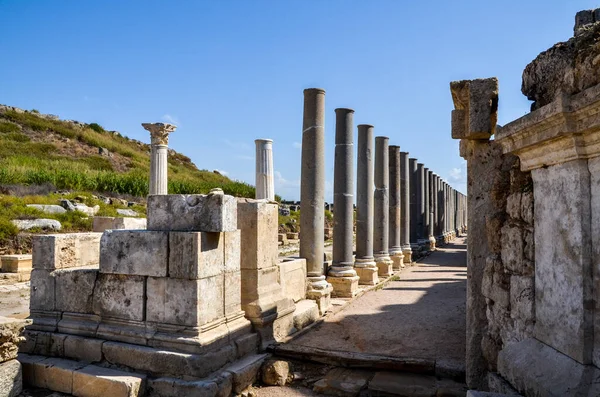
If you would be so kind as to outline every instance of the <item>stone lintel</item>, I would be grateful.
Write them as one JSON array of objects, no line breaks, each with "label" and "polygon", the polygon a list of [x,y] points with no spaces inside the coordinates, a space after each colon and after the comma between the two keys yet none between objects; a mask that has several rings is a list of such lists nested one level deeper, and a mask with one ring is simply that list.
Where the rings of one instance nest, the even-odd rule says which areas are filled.
[{"label": "stone lintel", "polygon": [[512,153],[520,157],[522,171],[528,171],[534,169],[578,159],[585,159],[600,155],[600,85],[596,85],[572,96],[564,95],[553,102],[534,111],[498,129],[496,136],[496,141],[501,144],[504,153]]}]

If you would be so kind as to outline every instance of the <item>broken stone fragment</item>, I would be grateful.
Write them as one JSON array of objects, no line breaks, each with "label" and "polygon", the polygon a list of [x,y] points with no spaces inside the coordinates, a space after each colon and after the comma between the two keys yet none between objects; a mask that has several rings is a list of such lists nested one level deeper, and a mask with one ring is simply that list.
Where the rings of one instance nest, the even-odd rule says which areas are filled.
[{"label": "broken stone fragment", "polygon": [[452,112],[452,139],[478,139],[487,140],[494,134],[497,121],[498,99],[498,80],[495,78],[455,81],[450,83],[450,86],[455,108]]}]

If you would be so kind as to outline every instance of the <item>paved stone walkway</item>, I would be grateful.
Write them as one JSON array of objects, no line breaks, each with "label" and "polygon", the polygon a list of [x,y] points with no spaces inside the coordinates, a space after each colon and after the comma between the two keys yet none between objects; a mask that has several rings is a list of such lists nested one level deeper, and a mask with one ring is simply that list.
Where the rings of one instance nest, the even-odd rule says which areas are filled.
[{"label": "paved stone walkway", "polygon": [[448,360],[464,367],[465,346],[466,265],[466,251],[465,238],[458,238],[451,243],[431,254],[412,267],[408,267],[398,274],[401,280],[389,282],[384,288],[373,290],[356,299],[339,312],[328,316],[323,324],[288,343],[330,350],[340,350],[402,357],[425,358],[440,360]]}]

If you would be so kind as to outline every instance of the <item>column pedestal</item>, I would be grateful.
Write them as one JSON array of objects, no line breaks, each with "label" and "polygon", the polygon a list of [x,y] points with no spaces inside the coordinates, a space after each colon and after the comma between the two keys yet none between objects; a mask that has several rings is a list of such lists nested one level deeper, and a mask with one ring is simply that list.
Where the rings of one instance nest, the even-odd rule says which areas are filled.
[{"label": "column pedestal", "polygon": [[378,273],[378,268],[373,258],[369,259],[363,259],[356,259],[354,266],[355,271],[359,277],[359,285],[375,285],[379,282]]}]

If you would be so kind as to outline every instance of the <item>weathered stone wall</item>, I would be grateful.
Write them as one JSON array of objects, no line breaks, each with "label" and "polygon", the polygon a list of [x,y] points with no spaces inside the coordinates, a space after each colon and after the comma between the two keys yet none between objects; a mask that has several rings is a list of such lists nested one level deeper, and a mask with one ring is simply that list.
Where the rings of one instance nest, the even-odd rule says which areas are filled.
[{"label": "weathered stone wall", "polygon": [[482,351],[487,363],[489,371],[496,371],[498,353],[505,346],[524,339],[532,335],[535,321],[534,312],[534,265],[533,212],[534,206],[531,177],[530,172],[520,172],[520,164],[517,156],[497,154],[502,157],[498,163],[500,167],[495,176],[492,190],[483,199],[492,201],[497,212],[486,217],[487,241],[490,252],[486,259],[481,288],[481,294],[485,297],[487,325],[482,338]]}]

